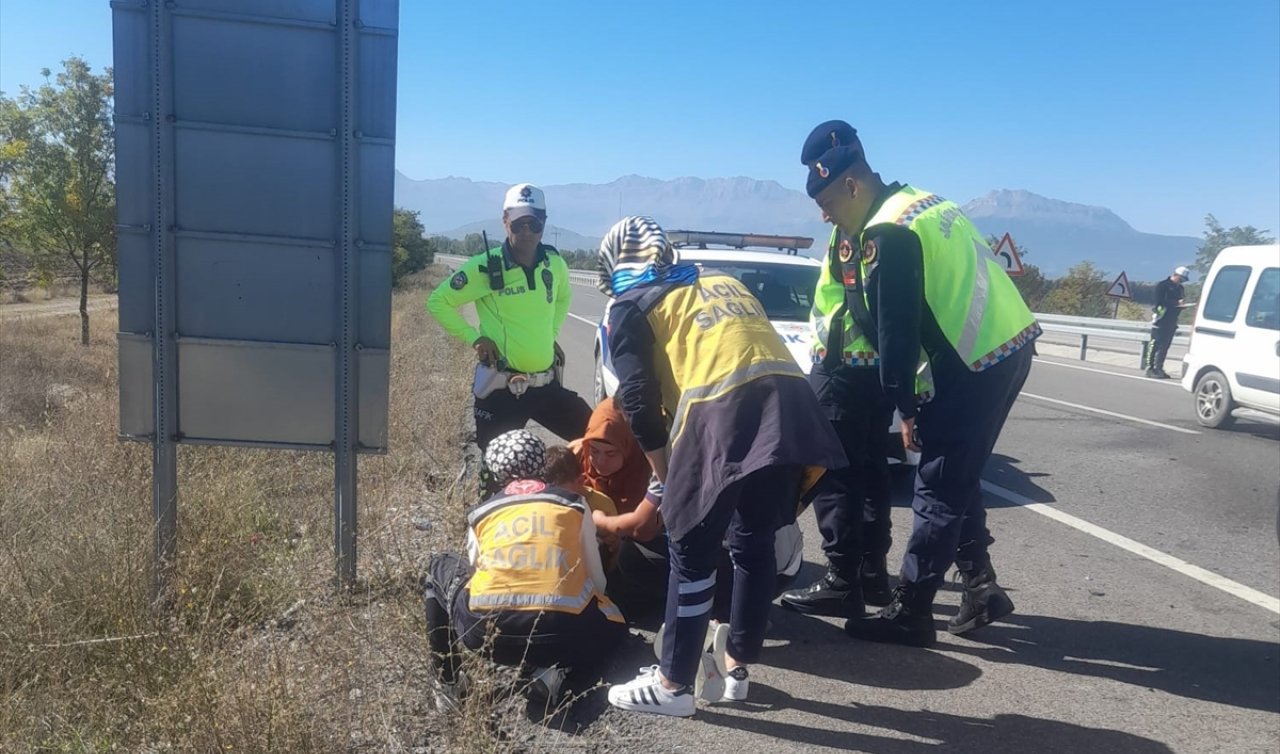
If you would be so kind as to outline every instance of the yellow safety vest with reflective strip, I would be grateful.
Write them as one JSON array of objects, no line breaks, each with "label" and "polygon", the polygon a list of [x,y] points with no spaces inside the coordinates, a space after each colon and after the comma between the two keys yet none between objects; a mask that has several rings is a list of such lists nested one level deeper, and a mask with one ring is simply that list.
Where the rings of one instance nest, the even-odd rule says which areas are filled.
[{"label": "yellow safety vest with reflective strip", "polygon": [[[846,302],[846,286],[853,287],[854,281],[850,265],[858,264],[858,255],[847,242],[839,242],[839,229],[833,229],[826,262],[823,267],[816,290],[810,319],[814,338],[811,349],[816,364],[825,357],[828,340],[835,315]],[[853,366],[875,366],[879,364],[879,355],[856,322],[852,312],[846,311],[842,318],[845,326],[844,363]],[[932,400],[934,389],[928,355],[922,347],[915,382],[915,391],[920,403]],[[834,273],[837,264],[842,272],[838,278]]]},{"label": "yellow safety vest with reflective strip", "polygon": [[860,237],[860,263],[865,281],[878,263],[878,248],[867,246],[866,239],[875,235],[874,226],[888,224],[906,226],[920,237],[923,254],[924,297],[944,336],[970,370],[978,372],[995,365],[1039,336],[1041,329],[1011,280],[997,261],[982,235],[956,204],[934,194],[907,186],[889,197],[866,225]]},{"label": "yellow safety vest with reflective strip", "polygon": [[712,401],[758,378],[775,375],[805,378],[803,373],[774,329],[762,304],[736,278],[707,269],[693,284],[669,286],[659,285],[636,289],[618,300],[634,300],[645,315],[660,349],[656,355],[655,366],[665,411],[671,423],[669,447],[675,449],[683,430],[688,410],[699,403]]},{"label": "yellow safety vest with reflective strip", "polygon": [[476,570],[470,581],[470,608],[476,612],[499,610],[560,612],[579,614],[595,599],[600,609],[610,621],[623,622],[623,616],[593,580],[583,559],[582,529],[584,518],[590,514],[581,498],[553,487],[537,493],[499,497],[482,504],[469,513],[468,518],[478,549],[475,565]]},{"label": "yellow safety vest with reflective strip", "polygon": [[[811,331],[813,338],[809,347],[815,363],[822,361],[826,354],[831,332],[838,314],[846,302],[845,286],[851,282],[835,272],[843,269],[845,264],[856,264],[855,256],[848,241],[840,242],[838,229],[833,229],[829,244],[827,256],[820,272],[810,316]],[[842,348],[842,363],[852,366],[877,366],[880,358],[869,340],[858,326],[852,314],[846,311],[840,318],[843,327]]]}]

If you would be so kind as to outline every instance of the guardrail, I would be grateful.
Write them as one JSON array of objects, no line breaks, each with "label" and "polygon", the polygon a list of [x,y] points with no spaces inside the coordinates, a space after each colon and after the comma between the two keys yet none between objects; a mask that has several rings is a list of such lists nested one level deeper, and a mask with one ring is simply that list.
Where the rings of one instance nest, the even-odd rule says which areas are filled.
[{"label": "guardrail", "polygon": [[[1146,350],[1150,337],[1150,322],[1036,313],[1036,317],[1046,332],[1073,334],[1080,337],[1080,360],[1087,360],[1089,338],[1124,341],[1142,344],[1142,353]],[[578,270],[570,270],[571,283],[594,287],[596,283],[595,273]],[[1173,341],[1173,345],[1186,346],[1190,340],[1190,328],[1180,325]],[[436,260],[453,265],[462,263],[467,258],[459,256],[438,254]]]},{"label": "guardrail", "polygon": [[[1036,313],[1037,319],[1046,332],[1066,333],[1080,336],[1080,360],[1086,360],[1089,338],[1093,337],[1101,339],[1127,341],[1141,344],[1144,354],[1151,337],[1151,323],[1142,321],[1084,317],[1065,315]],[[1173,340],[1173,345],[1186,346],[1190,343],[1190,328],[1180,325]]]}]

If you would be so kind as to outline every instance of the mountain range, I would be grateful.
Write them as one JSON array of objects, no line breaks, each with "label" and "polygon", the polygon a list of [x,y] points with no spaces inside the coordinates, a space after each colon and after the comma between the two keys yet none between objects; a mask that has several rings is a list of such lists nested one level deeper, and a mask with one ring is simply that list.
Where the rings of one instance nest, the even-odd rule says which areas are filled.
[{"label": "mountain range", "polygon": [[[617,218],[630,214],[649,214],[669,229],[677,229],[803,235],[817,239],[812,253],[819,254],[830,227],[820,221],[815,205],[804,193],[789,189],[774,181],[755,180],[748,177],[662,180],[632,175],[604,184],[545,185],[550,223],[543,239],[563,249],[592,249]],[[1084,259],[1113,274],[1124,269],[1132,280],[1156,280],[1167,276],[1174,266],[1193,262],[1199,238],[1140,233],[1109,209],[1052,199],[1022,190],[996,190],[963,204],[964,210],[982,232],[999,236],[1009,232],[1017,245],[1029,252],[1025,261],[1038,266],[1047,276],[1059,276]],[[457,238],[484,229],[491,239],[502,237],[500,209],[507,184],[456,177],[415,180],[396,172],[395,197],[398,206],[418,211],[428,233]]]}]

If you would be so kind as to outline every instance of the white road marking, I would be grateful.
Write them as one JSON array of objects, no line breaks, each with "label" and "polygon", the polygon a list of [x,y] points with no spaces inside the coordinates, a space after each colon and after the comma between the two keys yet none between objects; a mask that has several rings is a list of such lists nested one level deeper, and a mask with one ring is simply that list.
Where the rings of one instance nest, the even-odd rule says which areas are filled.
[{"label": "white road marking", "polygon": [[1065,368],[1142,381],[1151,384],[1164,385],[1181,389],[1181,384],[1177,379],[1167,380],[1159,380],[1137,375],[1126,374],[1113,371],[1087,367],[1039,358],[1034,358],[1033,362],[1052,365]]},{"label": "white road marking", "polygon": [[568,312],[567,315],[572,318],[590,326],[594,328],[598,326],[598,322],[592,320],[585,317],[583,317],[572,312]]},{"label": "white road marking", "polygon": [[1020,396],[1107,416],[1189,435],[1197,435],[1202,433],[1197,431],[1116,412],[1061,400],[1023,391]]},{"label": "white road marking", "polygon": [[1044,504],[1038,503],[1015,492],[984,480],[981,484],[984,491],[1029,510],[1040,514],[1165,567],[1277,614],[1280,614],[1280,599],[1239,583],[1146,545]]}]

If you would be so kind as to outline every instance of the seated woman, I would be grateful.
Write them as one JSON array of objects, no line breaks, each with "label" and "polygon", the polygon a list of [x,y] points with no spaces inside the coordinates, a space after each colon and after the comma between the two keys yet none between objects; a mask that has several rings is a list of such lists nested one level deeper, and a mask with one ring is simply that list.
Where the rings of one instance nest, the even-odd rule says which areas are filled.
[{"label": "seated woman", "polygon": [[581,495],[543,482],[545,445],[527,430],[516,430],[499,436],[486,448],[485,463],[502,490],[468,512],[468,559],[452,553],[437,554],[430,562],[424,596],[430,648],[446,692],[455,688],[459,668],[458,647],[487,653],[497,663],[521,668],[530,675],[529,693],[550,703],[558,699],[567,670],[602,659],[627,636],[621,611],[604,594],[606,584],[590,509]]}]

